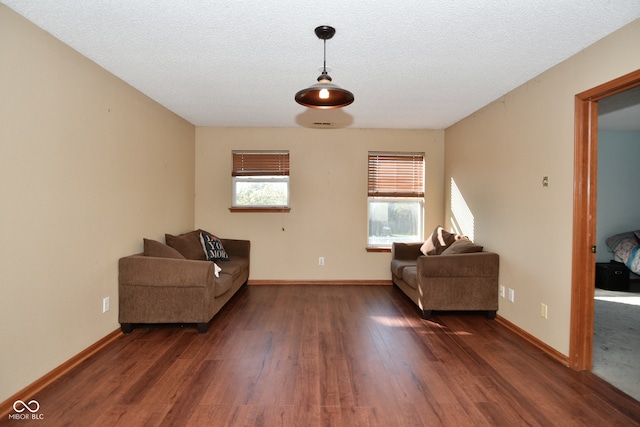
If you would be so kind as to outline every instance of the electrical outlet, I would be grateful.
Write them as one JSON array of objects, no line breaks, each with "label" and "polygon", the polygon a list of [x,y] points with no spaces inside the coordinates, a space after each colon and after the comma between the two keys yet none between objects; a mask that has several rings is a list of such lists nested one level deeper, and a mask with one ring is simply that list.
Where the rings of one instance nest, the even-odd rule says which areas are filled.
[{"label": "electrical outlet", "polygon": [[319,257],[318,260],[318,265],[320,266],[324,266],[325,264],[325,258],[323,257]]},{"label": "electrical outlet", "polygon": [[547,319],[548,311],[548,307],[546,304],[542,303],[541,306],[541,317],[544,317],[542,318]]},{"label": "electrical outlet", "polygon": [[104,313],[108,312],[110,308],[110,299],[109,297],[105,297],[104,299],[103,297],[102,312]]},{"label": "electrical outlet", "polygon": [[506,296],[506,290],[505,286],[501,285],[500,285],[499,289],[499,293],[500,297],[505,298]]},{"label": "electrical outlet", "polygon": [[513,303],[514,301],[515,303],[515,291],[511,288],[509,288],[508,291],[508,300]]}]

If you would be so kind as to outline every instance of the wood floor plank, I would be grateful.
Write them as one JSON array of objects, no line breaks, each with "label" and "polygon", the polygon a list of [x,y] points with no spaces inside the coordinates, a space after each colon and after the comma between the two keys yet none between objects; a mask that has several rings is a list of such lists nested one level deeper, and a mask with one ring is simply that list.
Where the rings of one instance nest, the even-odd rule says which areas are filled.
[{"label": "wood floor plank", "polygon": [[190,376],[190,380],[188,386],[183,388],[183,392],[178,395],[176,400],[167,414],[162,421],[161,426],[172,427],[178,425],[183,425],[192,415],[209,383],[216,377],[216,372],[219,365],[218,361],[204,360],[197,369],[194,369]]},{"label": "wood floor plank", "polygon": [[[171,405],[162,405],[155,404],[151,405],[137,405],[133,406],[123,405],[116,405],[101,413],[97,418],[93,425],[98,426],[116,426],[120,427],[141,426],[159,426],[171,408]],[[84,418],[77,423],[72,423],[68,425],[92,425],[92,423]]]},{"label": "wood floor plank", "polygon": [[191,416],[184,425],[191,427],[213,426],[220,425],[225,425],[222,420],[226,421],[230,416],[233,407],[228,405],[208,405],[200,404],[195,407]]},{"label": "wood floor plank", "polygon": [[[398,290],[389,286],[288,286],[262,285],[243,289],[220,311],[205,334],[199,334],[193,325],[167,325],[141,326],[110,344],[32,397],[39,402],[48,425],[139,426],[385,426],[430,427],[445,426],[640,426],[640,403],[590,373],[571,371],[495,321],[486,319],[482,313],[437,313],[429,320],[422,319],[416,307]],[[20,420],[21,427],[46,425],[39,420]],[[12,425],[11,420],[2,419],[0,426]]]}]

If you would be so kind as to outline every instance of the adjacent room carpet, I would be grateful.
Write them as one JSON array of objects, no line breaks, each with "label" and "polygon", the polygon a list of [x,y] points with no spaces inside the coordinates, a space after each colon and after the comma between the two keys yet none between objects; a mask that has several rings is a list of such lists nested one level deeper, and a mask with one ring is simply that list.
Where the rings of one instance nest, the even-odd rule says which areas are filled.
[{"label": "adjacent room carpet", "polygon": [[623,292],[595,289],[595,296],[593,369],[592,372],[629,395],[640,401],[640,292]]}]

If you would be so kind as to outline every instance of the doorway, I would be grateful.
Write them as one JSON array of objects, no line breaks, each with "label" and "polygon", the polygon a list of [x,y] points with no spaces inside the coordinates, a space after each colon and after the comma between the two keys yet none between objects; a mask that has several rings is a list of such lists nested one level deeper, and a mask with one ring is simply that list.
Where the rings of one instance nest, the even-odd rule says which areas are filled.
[{"label": "doorway", "polygon": [[640,69],[626,75],[576,95],[575,100],[574,184],[573,238],[571,323],[569,365],[575,370],[591,370],[593,362],[594,304],[594,293],[596,234],[597,153],[598,133],[598,101],[609,96],[640,86]]}]

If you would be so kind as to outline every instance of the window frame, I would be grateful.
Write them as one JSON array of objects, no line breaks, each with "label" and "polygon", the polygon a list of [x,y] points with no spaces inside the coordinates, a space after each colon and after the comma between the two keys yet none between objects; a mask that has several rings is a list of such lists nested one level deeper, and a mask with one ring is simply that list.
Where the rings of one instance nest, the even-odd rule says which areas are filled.
[{"label": "window frame", "polygon": [[[288,150],[232,150],[232,196],[230,212],[290,212],[290,155]],[[275,205],[237,205],[237,184],[245,182],[260,183],[286,182],[286,203]]]},{"label": "window frame", "polygon": [[424,239],[424,216],[425,194],[426,160],[425,152],[389,152],[369,151],[368,156],[367,220],[367,251],[373,252],[380,251],[390,251],[393,241],[380,243],[371,241],[371,226],[373,220],[371,216],[371,202],[382,201],[395,202],[400,203],[405,200],[420,203],[419,211],[417,236],[419,241]]}]

